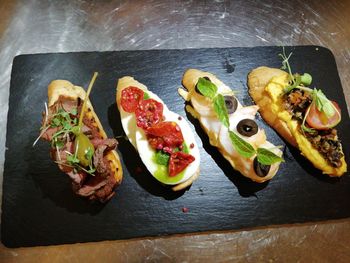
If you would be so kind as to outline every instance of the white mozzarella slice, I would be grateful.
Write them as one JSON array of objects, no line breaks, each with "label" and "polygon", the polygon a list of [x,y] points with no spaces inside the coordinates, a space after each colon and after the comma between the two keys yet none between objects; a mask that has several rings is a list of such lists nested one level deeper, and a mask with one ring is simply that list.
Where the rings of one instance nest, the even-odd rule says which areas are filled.
[{"label": "white mozzarella slice", "polygon": [[[192,131],[189,125],[185,119],[179,115],[175,113],[168,110],[165,110],[163,114],[165,118],[165,121],[173,121],[177,123],[181,129],[185,142],[189,149],[189,153],[196,158],[191,164],[189,164],[183,172],[173,177],[166,176],[166,177],[158,175],[159,165],[153,160],[155,152],[151,147],[147,140],[145,133],[142,128],[136,127],[136,142],[140,157],[143,162],[151,174],[159,181],[165,184],[172,185],[178,184],[186,181],[195,174],[198,170],[200,162],[200,156],[198,146],[196,142]],[[192,149],[190,146],[192,143],[194,146]]]}]

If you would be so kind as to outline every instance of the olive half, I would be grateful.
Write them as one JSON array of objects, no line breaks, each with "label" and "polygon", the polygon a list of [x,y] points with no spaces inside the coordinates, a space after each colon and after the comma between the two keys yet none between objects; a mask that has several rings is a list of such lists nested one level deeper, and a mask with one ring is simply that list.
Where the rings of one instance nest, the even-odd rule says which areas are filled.
[{"label": "olive half", "polygon": [[258,126],[254,120],[250,119],[242,119],[237,125],[237,130],[241,135],[245,136],[250,137],[254,135],[258,132]]},{"label": "olive half", "polygon": [[232,114],[233,113],[237,110],[238,104],[237,100],[234,96],[230,95],[225,95],[224,97],[225,103],[226,109],[227,107],[228,114]]},{"label": "olive half", "polygon": [[266,165],[259,163],[257,158],[256,156],[253,162],[254,169],[256,174],[258,174],[256,175],[260,177],[264,177],[269,173],[271,166],[272,165]]},{"label": "olive half", "polygon": [[[198,94],[204,95],[198,90],[197,85],[196,83],[195,90]],[[208,78],[210,77],[205,76],[203,78],[211,82],[212,81]]]}]

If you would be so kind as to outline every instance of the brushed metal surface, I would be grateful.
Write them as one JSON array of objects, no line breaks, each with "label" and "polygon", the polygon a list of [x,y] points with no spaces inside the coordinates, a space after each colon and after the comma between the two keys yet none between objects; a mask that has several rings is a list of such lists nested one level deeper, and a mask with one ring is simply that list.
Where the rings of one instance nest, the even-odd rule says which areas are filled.
[{"label": "brushed metal surface", "polygon": [[[29,53],[84,51],[209,47],[253,46],[262,45],[290,45],[311,44],[327,46],[334,53],[348,104],[350,103],[350,72],[347,67],[350,59],[350,1],[299,1],[165,1],[47,1],[31,0],[23,1],[1,0],[0,5],[0,88],[0,173],[2,178],[4,156],[5,136],[11,66],[14,55]],[[132,261],[142,258],[146,261],[157,261],[164,260],[185,261],[195,257],[199,260],[208,257],[225,260],[256,261],[281,260],[290,255],[289,261],[328,261],[350,262],[350,249],[349,220],[344,221],[300,226],[287,226],[257,230],[145,240],[137,240],[57,247],[53,248],[38,248],[19,250],[1,249],[0,259],[13,260],[28,256],[32,261],[39,255],[42,261],[49,261],[55,252],[62,252],[62,256],[56,258],[63,260],[67,257],[85,260],[84,251],[94,251],[96,256],[111,255]]]}]

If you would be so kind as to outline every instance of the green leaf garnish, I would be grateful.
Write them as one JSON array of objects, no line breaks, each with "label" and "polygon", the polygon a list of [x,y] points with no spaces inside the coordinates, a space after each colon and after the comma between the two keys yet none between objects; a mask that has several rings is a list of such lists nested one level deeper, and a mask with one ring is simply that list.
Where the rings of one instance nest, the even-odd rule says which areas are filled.
[{"label": "green leaf garnish", "polygon": [[258,148],[257,151],[257,156],[258,162],[264,165],[269,165],[273,164],[277,162],[282,162],[285,160],[271,151],[267,149],[263,148]]},{"label": "green leaf garnish", "polygon": [[197,85],[197,88],[203,96],[207,97],[211,99],[212,99],[215,97],[217,90],[217,88],[215,84],[214,84],[210,81],[204,78],[199,78],[196,87]]},{"label": "green leaf garnish", "polygon": [[146,92],[144,92],[143,99],[144,100],[150,99],[150,97],[148,93]]},{"label": "green leaf garnish", "polygon": [[256,152],[252,145],[247,142],[234,133],[236,132],[229,131],[229,135],[233,146],[238,153],[242,156],[246,158],[249,158],[253,156]]},{"label": "green leaf garnish", "polygon": [[299,74],[295,74],[294,76],[293,74],[292,84],[287,86],[286,88],[285,86],[284,92],[287,93],[296,88],[301,84],[301,76]]},{"label": "green leaf garnish", "polygon": [[79,160],[75,155],[71,154],[67,154],[67,158],[66,156],[67,161],[70,165],[74,166],[74,165],[79,163]]},{"label": "green leaf garnish", "polygon": [[328,118],[332,117],[334,115],[335,111],[333,103],[327,98],[321,90],[314,89],[313,92],[313,100],[316,104],[317,109],[320,111],[324,112]]},{"label": "green leaf garnish", "polygon": [[301,75],[301,83],[306,86],[307,86],[311,85],[312,81],[312,76],[308,73],[303,73],[305,74]]},{"label": "green leaf garnish", "polygon": [[289,60],[292,54],[292,52],[290,52],[288,56],[286,55],[284,45],[282,48],[282,53],[278,54],[283,60],[282,61],[282,65],[281,69],[285,70],[287,69],[291,80],[294,82],[294,78],[292,72],[289,62]]},{"label": "green leaf garnish", "polygon": [[87,160],[91,161],[94,153],[93,149],[89,148],[88,148],[85,153],[85,156]]},{"label": "green leaf garnish", "polygon": [[225,127],[229,128],[229,117],[228,112],[226,107],[225,102],[223,95],[219,94],[213,98],[213,107],[219,119],[224,125]]}]

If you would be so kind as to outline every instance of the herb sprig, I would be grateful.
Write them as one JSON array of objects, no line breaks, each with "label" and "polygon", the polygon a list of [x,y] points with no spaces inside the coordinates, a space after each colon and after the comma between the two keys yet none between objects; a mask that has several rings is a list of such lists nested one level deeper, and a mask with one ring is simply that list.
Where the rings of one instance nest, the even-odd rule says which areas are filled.
[{"label": "herb sprig", "polygon": [[[258,148],[257,150],[249,143],[243,139],[234,132],[229,130],[229,136],[232,144],[236,151],[242,156],[246,158],[249,158],[256,154],[259,162],[265,165],[270,165],[274,163],[284,161],[283,159],[269,150],[264,148]],[[217,94],[217,88],[215,84],[208,80],[204,78],[199,78],[197,84],[197,88],[203,96],[204,96],[212,100],[213,108],[218,118],[223,125],[229,129],[230,125],[228,112],[226,107],[224,98],[222,94]]]},{"label": "herb sprig", "polygon": [[315,88],[313,89],[306,87],[311,85],[312,81],[312,77],[309,73],[305,73],[302,75],[297,74],[293,74],[291,68],[289,60],[292,55],[291,51],[287,57],[284,46],[282,49],[282,53],[278,54],[282,59],[282,65],[281,69],[288,70],[289,78],[289,86],[285,87],[284,92],[287,93],[295,89],[299,89],[304,91],[310,93],[312,97],[312,101],[305,114],[301,126],[303,132],[305,131],[313,135],[316,132],[315,129],[307,127],[305,124],[306,119],[310,112],[311,106],[314,103],[317,109],[317,110],[325,114],[326,118],[331,118],[336,112],[340,118],[340,113],[334,105],[326,96],[321,90]]}]

